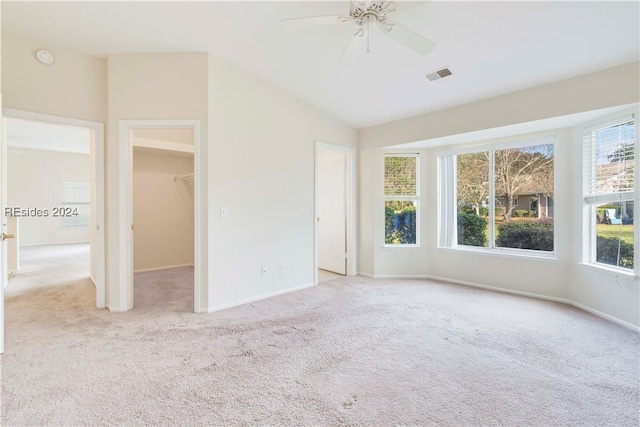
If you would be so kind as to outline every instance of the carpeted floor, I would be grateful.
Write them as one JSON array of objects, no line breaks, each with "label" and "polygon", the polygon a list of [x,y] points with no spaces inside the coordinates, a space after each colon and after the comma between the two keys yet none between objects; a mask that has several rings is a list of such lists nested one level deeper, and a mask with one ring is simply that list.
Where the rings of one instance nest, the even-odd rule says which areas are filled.
[{"label": "carpeted floor", "polygon": [[[514,425],[637,426],[639,422],[639,334],[576,309],[559,304],[453,285],[419,280],[378,280],[356,277],[335,280],[315,287],[212,314],[193,314],[177,307],[161,310],[166,291],[185,295],[184,309],[191,306],[186,289],[177,278],[186,276],[184,271],[171,279],[160,273],[164,291],[138,296],[143,287],[136,277],[136,310],[118,314],[94,309],[94,289],[85,282],[27,291],[6,298],[6,352],[2,357],[2,425],[356,425],[379,426],[402,425]],[[147,276],[143,283],[155,282]]]},{"label": "carpeted floor", "polygon": [[73,244],[30,246],[20,248],[20,269],[10,277],[6,293],[8,295],[18,294],[30,289],[74,283],[91,283],[89,277],[89,264],[90,248],[89,243],[77,243]]}]

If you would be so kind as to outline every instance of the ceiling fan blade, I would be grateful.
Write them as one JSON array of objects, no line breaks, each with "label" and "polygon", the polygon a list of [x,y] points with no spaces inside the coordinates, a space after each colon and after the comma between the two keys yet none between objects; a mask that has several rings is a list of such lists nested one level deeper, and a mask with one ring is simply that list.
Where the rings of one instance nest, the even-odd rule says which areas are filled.
[{"label": "ceiling fan blade", "polygon": [[435,47],[434,43],[416,32],[395,22],[387,21],[384,24],[379,26],[382,32],[398,42],[420,54],[425,55],[432,51]]},{"label": "ceiling fan blade", "polygon": [[367,30],[363,27],[359,27],[361,28],[356,29],[349,40],[341,57],[339,63],[344,64],[348,63],[356,57],[363,49],[366,40]]},{"label": "ceiling fan blade", "polygon": [[386,14],[393,13],[397,12],[398,9],[396,3],[395,3],[391,1],[386,1],[382,2],[382,8],[380,12],[382,14]]},{"label": "ceiling fan blade", "polygon": [[332,15],[330,16],[319,16],[285,19],[280,22],[287,27],[308,26],[323,25],[328,25],[345,23],[352,22],[353,18],[347,15]]}]

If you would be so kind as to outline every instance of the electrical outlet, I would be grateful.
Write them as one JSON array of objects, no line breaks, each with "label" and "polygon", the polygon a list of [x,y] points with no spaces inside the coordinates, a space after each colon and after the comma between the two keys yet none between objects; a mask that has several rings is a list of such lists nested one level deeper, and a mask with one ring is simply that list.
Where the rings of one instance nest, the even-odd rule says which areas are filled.
[{"label": "electrical outlet", "polygon": [[395,256],[396,262],[400,262],[401,258],[400,259],[400,254],[396,254]]},{"label": "electrical outlet", "polygon": [[262,276],[266,276],[268,274],[268,270],[266,266],[263,266],[262,269]]},{"label": "electrical outlet", "polygon": [[279,269],[280,273],[285,273],[286,270],[285,265],[286,264],[280,264],[280,265]]}]

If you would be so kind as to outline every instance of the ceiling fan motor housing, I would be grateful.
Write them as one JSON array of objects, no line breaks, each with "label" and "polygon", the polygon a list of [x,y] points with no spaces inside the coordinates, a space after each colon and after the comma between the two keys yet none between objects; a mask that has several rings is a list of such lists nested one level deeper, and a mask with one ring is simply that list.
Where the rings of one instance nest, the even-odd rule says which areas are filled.
[{"label": "ceiling fan motor housing", "polygon": [[383,23],[386,21],[388,14],[396,11],[395,3],[389,2],[364,2],[358,3],[354,2],[352,5],[351,16],[358,25],[363,26],[368,24]]}]

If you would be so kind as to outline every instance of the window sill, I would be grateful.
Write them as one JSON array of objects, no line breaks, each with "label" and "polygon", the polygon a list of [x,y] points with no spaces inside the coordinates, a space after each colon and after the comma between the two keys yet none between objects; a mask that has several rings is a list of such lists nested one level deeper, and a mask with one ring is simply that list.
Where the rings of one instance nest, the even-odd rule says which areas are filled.
[{"label": "window sill", "polygon": [[637,280],[639,276],[632,271],[603,264],[596,263],[580,262],[579,265],[598,271],[602,272],[606,272],[618,276],[622,276],[630,278]]},{"label": "window sill", "polygon": [[557,262],[558,258],[554,252],[535,253],[535,251],[521,250],[512,250],[501,248],[492,248],[494,249],[466,246],[460,246],[456,247],[438,247],[438,249],[450,251],[474,253],[479,254],[509,258],[526,259],[548,261]]},{"label": "window sill", "polygon": [[419,249],[421,246],[418,244],[394,244],[396,245],[390,244],[387,244],[383,245],[384,250],[385,249]]}]

